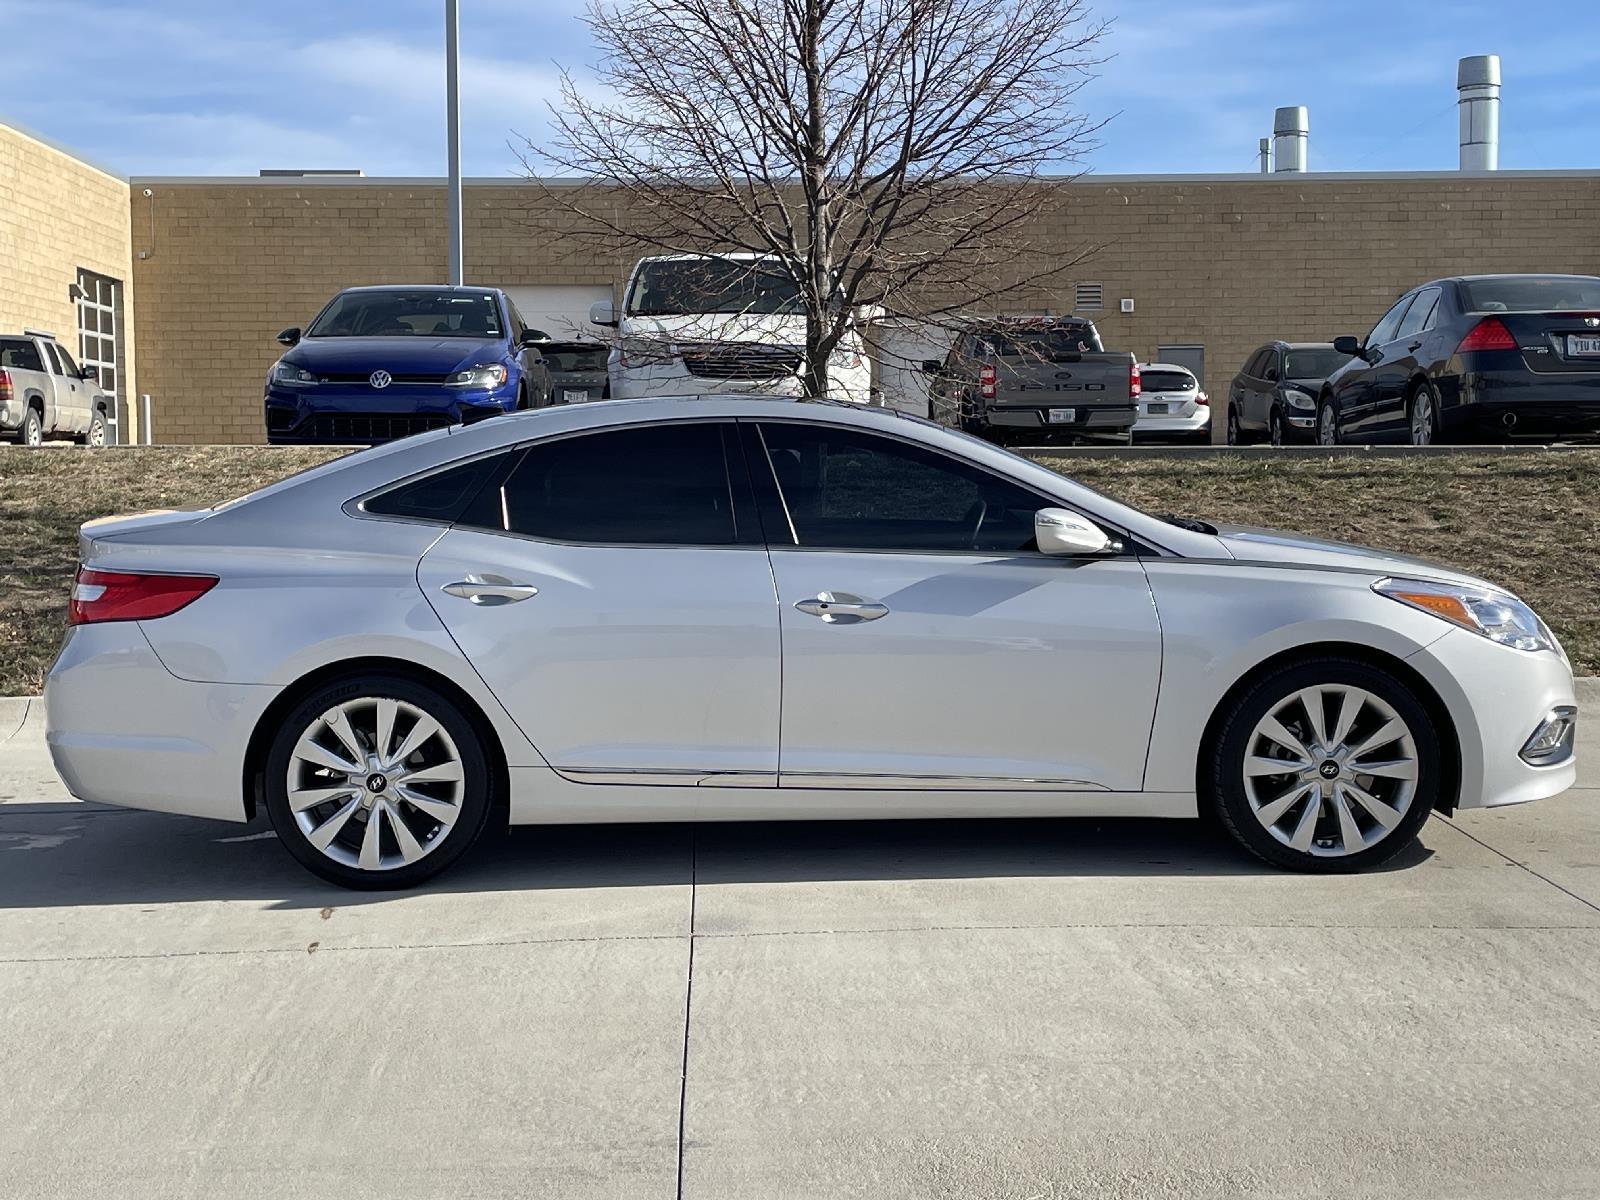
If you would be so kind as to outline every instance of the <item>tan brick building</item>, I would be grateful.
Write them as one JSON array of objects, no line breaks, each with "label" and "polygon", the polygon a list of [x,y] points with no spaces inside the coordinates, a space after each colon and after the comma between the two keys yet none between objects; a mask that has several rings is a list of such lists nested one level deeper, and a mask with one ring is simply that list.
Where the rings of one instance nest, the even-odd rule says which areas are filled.
[{"label": "tan brick building", "polygon": [[[1019,306],[1092,314],[1109,345],[1152,361],[1167,347],[1202,347],[1207,387],[1218,393],[1254,346],[1275,337],[1315,340],[1365,332],[1394,297],[1418,280],[1467,271],[1565,271],[1600,274],[1600,172],[1545,172],[1096,177],[1050,185],[1067,189],[1067,202],[1031,236],[1051,264],[1088,253],[1049,290],[1019,300]],[[346,285],[440,280],[445,274],[445,188],[439,179],[311,178],[134,178],[128,188],[80,166],[125,199],[124,233],[131,234],[134,342],[142,349],[133,390],[151,396],[156,441],[263,441],[259,395],[265,372],[281,351],[273,336],[286,325],[304,325],[328,297]],[[470,179],[464,188],[466,281],[513,288],[530,319],[542,296],[580,321],[588,298],[619,290],[632,261],[574,249],[561,214],[530,185]],[[0,234],[0,264],[10,265],[13,246],[54,245],[52,174],[67,171],[42,147],[25,169],[41,173],[0,184],[33,197],[17,231]],[[56,314],[29,318],[65,323],[63,267],[46,268],[24,288],[58,296]],[[107,228],[105,270],[128,262],[129,244]],[[7,296],[0,282],[0,329],[18,323],[24,310]],[[86,244],[75,219],[67,245]],[[12,142],[0,137],[0,162]]]},{"label": "tan brick building", "polygon": [[0,123],[0,333],[34,329],[53,333],[79,362],[100,368],[106,390],[125,397],[134,368],[129,210],[129,183],[19,129]]}]

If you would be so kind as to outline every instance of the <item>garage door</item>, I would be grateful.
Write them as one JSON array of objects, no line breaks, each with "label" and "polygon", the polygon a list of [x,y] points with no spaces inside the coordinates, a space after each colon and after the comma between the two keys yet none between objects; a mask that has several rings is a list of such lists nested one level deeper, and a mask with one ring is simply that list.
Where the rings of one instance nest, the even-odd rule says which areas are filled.
[{"label": "garage door", "polygon": [[609,330],[588,323],[589,306],[595,301],[612,299],[611,287],[581,286],[505,286],[505,290],[529,326],[543,330],[556,339],[586,338],[595,339],[604,337]]}]

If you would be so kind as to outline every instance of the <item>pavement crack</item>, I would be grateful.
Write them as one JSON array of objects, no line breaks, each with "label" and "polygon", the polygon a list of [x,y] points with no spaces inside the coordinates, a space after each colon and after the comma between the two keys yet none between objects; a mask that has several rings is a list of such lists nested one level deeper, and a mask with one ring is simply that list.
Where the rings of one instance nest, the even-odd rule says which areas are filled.
[{"label": "pavement crack", "polygon": [[684,1159],[686,1106],[692,1002],[693,970],[696,937],[697,877],[697,835],[695,829],[691,828],[690,838],[691,862],[688,950],[686,976],[683,1044],[682,1051],[677,1139],[676,1200],[682,1200],[684,1192]]},{"label": "pavement crack", "polygon": [[1579,902],[1594,911],[1600,912],[1600,905],[1573,891],[1531,867],[1525,862],[1513,857],[1467,830],[1453,820],[1449,823],[1462,834],[1477,844],[1502,858],[1508,863],[1520,869]]}]

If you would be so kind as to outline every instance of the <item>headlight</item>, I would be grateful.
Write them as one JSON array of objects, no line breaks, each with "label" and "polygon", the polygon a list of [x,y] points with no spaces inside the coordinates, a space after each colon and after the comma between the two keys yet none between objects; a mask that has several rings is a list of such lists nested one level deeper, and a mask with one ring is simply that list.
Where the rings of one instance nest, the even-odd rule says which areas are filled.
[{"label": "headlight", "polygon": [[677,351],[671,342],[665,338],[648,338],[626,337],[621,339],[619,346],[620,365],[626,368],[671,364],[678,356]]},{"label": "headlight", "polygon": [[1381,580],[1372,586],[1375,592],[1451,622],[1501,644],[1528,651],[1559,650],[1556,640],[1544,622],[1524,603],[1508,593],[1466,586],[1393,578]]},{"label": "headlight", "polygon": [[314,385],[319,382],[318,377],[312,373],[298,366],[279,360],[273,367],[271,373],[271,381],[278,383],[301,385]]},{"label": "headlight", "polygon": [[1287,388],[1284,391],[1284,397],[1289,406],[1296,409],[1311,410],[1316,407],[1316,399],[1308,393],[1297,389]]},{"label": "headlight", "polygon": [[507,368],[502,364],[479,364],[467,369],[458,371],[448,376],[445,381],[446,386],[470,388],[492,388],[500,386],[505,383],[508,377]]}]

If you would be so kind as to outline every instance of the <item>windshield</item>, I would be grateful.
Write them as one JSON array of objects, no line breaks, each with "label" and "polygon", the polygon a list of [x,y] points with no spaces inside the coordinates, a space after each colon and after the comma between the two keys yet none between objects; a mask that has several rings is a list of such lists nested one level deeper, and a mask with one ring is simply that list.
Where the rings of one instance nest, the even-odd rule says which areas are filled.
[{"label": "windshield", "polygon": [[493,338],[503,336],[499,308],[493,293],[448,291],[441,289],[380,290],[376,291],[347,291],[335,297],[310,325],[307,337],[372,337],[407,336]]},{"label": "windshield", "polygon": [[687,259],[646,261],[638,269],[629,293],[627,308],[628,314],[664,316],[710,313],[725,314],[771,314],[796,312],[800,303],[796,287],[787,275],[753,260]]},{"label": "windshield", "polygon": [[1349,361],[1349,357],[1330,348],[1292,349],[1287,352],[1285,363],[1285,377],[1296,379],[1325,379]]},{"label": "windshield", "polygon": [[1083,353],[1100,353],[1103,349],[1096,328],[1086,323],[1032,329],[985,332],[976,335],[978,352],[1009,359],[1049,361],[1075,357]]},{"label": "windshield", "polygon": [[1575,276],[1518,276],[1463,283],[1469,312],[1505,312],[1600,311],[1600,278]]},{"label": "windshield", "polygon": [[539,353],[554,370],[566,372],[604,370],[609,349],[604,345],[589,343],[550,343],[538,346]]}]

